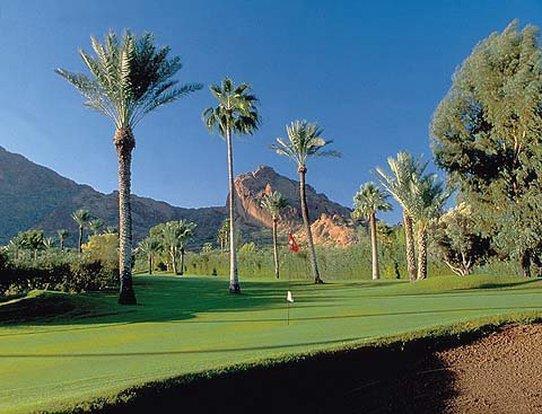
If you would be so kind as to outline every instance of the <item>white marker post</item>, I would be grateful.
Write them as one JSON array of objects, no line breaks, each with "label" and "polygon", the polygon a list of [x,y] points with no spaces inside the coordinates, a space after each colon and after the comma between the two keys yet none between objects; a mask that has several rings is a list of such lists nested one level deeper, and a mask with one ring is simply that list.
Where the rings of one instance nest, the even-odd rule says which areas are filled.
[{"label": "white marker post", "polygon": [[287,291],[287,295],[286,299],[287,305],[287,325],[289,325],[289,315],[290,303],[294,303],[294,299],[292,294],[291,291]]}]

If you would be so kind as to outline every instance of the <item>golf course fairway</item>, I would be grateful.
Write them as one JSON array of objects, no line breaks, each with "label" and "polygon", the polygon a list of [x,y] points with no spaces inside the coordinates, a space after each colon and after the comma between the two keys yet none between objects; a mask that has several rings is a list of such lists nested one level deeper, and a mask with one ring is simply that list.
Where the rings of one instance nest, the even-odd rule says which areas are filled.
[{"label": "golf course fairway", "polygon": [[[376,341],[382,338],[484,318],[538,312],[542,313],[542,281],[508,277],[480,276],[431,278],[414,284],[401,281],[332,281],[324,285],[313,285],[307,281],[242,280],[243,294],[228,295],[226,278],[213,277],[138,276],[134,279],[139,306],[117,306],[115,294],[91,294],[71,295],[47,292],[33,292],[28,297],[0,304],[0,413],[11,413],[67,409],[78,403],[100,397],[108,397],[137,384],[244,363]],[[290,307],[290,323],[287,324],[286,292],[292,290],[294,302]]]}]

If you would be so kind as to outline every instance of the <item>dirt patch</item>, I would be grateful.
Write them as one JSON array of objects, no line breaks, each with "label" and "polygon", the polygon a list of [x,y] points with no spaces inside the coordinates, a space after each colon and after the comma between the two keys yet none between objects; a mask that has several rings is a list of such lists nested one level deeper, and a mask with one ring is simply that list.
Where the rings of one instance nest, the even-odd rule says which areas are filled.
[{"label": "dirt patch", "polygon": [[446,403],[446,413],[542,413],[542,324],[509,327],[499,332],[495,332],[473,343],[437,353],[437,355],[451,375],[455,396]]},{"label": "dirt patch", "polygon": [[221,374],[210,379],[203,377],[151,385],[142,389],[127,391],[123,404],[91,406],[93,412],[123,413],[154,412],[166,413],[182,411],[196,413],[218,412],[257,413],[401,413],[542,413],[542,325],[507,326],[485,336],[482,330],[459,337],[455,335],[442,338],[423,338],[404,344],[396,343],[383,347],[370,347],[344,352],[323,355],[308,359],[271,366]]}]

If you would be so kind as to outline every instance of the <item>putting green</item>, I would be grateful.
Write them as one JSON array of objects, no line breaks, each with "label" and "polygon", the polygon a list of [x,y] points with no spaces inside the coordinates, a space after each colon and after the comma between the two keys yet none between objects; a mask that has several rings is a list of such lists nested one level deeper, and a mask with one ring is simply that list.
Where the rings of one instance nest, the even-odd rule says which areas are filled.
[{"label": "putting green", "polygon": [[[542,311],[542,282],[522,279],[475,276],[464,278],[436,278],[414,284],[392,281],[334,282],[321,286],[301,282],[243,281],[243,295],[233,296],[226,292],[227,280],[214,277],[168,277],[136,277],[136,290],[140,304],[136,307],[119,307],[114,295],[96,294],[79,295],[39,294],[27,299],[0,304],[0,412],[5,413],[64,408],[81,401],[112,394],[135,384],[245,362],[343,345],[474,319],[526,311]],[[290,326],[286,324],[287,311],[285,299],[287,289],[292,290],[295,301],[290,310]],[[29,318],[30,313],[40,314],[40,318],[14,323],[14,319]],[[59,317],[46,317],[53,312],[64,312]],[[50,304],[61,302],[52,311]]]}]

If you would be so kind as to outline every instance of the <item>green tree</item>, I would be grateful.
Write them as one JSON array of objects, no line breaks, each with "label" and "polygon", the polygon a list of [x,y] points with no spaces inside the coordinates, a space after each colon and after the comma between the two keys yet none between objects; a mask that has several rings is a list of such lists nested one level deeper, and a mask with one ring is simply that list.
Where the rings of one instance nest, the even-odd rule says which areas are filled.
[{"label": "green tree", "polygon": [[104,223],[101,219],[97,218],[96,218],[91,220],[88,223],[88,228],[92,234],[93,235],[98,235],[100,231],[103,227]]},{"label": "green tree", "polygon": [[[193,232],[197,226],[196,223],[185,220],[181,220],[177,221],[171,221],[154,226],[150,231],[150,237],[159,241],[163,248],[167,252],[172,271],[175,275],[184,273],[184,259],[186,244],[189,239],[193,236]],[[178,258],[181,262],[179,273],[178,266]]]},{"label": "green tree", "polygon": [[309,159],[316,157],[340,157],[340,153],[334,150],[325,150],[323,149],[333,142],[322,138],[323,131],[316,123],[312,123],[296,120],[286,126],[288,140],[280,138],[276,138],[276,143],[272,145],[272,149],[278,154],[289,158],[295,162],[299,176],[301,210],[309,249],[311,258],[311,266],[314,283],[319,284],[323,282],[320,276],[311,228],[309,214],[306,197],[306,183],[307,163]]},{"label": "green tree", "polygon": [[436,227],[433,238],[435,242],[437,255],[452,271],[458,275],[463,276],[470,274],[475,266],[484,264],[491,253],[490,245],[491,239],[487,236],[483,236],[479,231],[475,220],[473,214],[471,206],[463,202],[451,209],[441,216]]},{"label": "green tree", "polygon": [[407,262],[407,268],[410,280],[412,281],[416,280],[417,274],[414,233],[413,226],[413,214],[412,183],[413,177],[418,177],[422,175],[425,169],[427,164],[415,158],[409,153],[405,151],[401,151],[395,157],[389,157],[387,161],[391,174],[380,167],[376,168],[376,172],[380,179],[381,184],[393,197],[400,205],[403,211],[403,225],[405,236],[405,246]]},{"label": "green tree", "polygon": [[229,289],[230,293],[240,293],[235,237],[235,223],[234,219],[236,192],[234,186],[234,180],[233,165],[234,161],[232,135],[251,135],[258,129],[260,118],[257,107],[257,98],[250,93],[250,86],[244,82],[236,86],[231,79],[225,78],[220,85],[210,85],[210,92],[217,101],[217,106],[207,108],[203,113],[203,121],[210,132],[217,131],[225,139],[227,147],[229,198],[229,218],[230,268],[230,280]]},{"label": "green tree", "polygon": [[12,238],[8,244],[9,248],[14,251],[15,259],[19,260],[20,252],[25,250],[29,248],[27,239],[25,236],[24,232],[20,232]]},{"label": "green tree", "polygon": [[271,215],[272,220],[273,253],[275,270],[275,277],[279,280],[280,274],[278,248],[278,221],[282,210],[288,205],[287,201],[280,192],[275,191],[269,194],[264,194],[261,201],[261,206]]},{"label": "green tree", "polygon": [[24,246],[32,251],[34,260],[37,260],[38,251],[45,248],[44,242],[45,238],[43,230],[39,229],[33,229],[22,232],[20,237],[24,240],[23,245]]},{"label": "green tree", "polygon": [[144,116],[156,109],[187,95],[201,88],[199,84],[178,85],[178,81],[171,79],[182,67],[180,57],[169,58],[170,47],[157,48],[154,43],[153,35],[147,32],[138,38],[127,30],[121,40],[115,33],[109,32],[102,43],[95,38],[91,39],[94,56],[81,49],[80,56],[91,75],[70,72],[62,68],[55,71],[73,85],[86,98],[85,105],[108,117],[114,123],[115,131],[113,140],[118,159],[119,203],[119,239],[120,247],[119,260],[120,286],[119,304],[136,304],[136,299],[132,284],[132,238],[131,195],[131,171],[132,153],[136,143],[133,131]]},{"label": "green tree", "polygon": [[371,238],[372,264],[372,279],[376,280],[380,278],[378,255],[377,236],[377,222],[376,215],[378,211],[390,211],[392,208],[391,204],[387,201],[388,195],[386,194],[372,182],[368,182],[361,186],[359,190],[354,197],[354,207],[353,216],[356,220],[362,218],[368,220]]},{"label": "green tree", "polygon": [[69,235],[69,234],[68,230],[64,229],[59,229],[58,231],[57,229],[57,234],[59,241],[59,246],[61,250],[62,251],[63,251],[65,246],[65,242]]},{"label": "green tree", "polygon": [[450,182],[458,187],[462,199],[471,206],[481,232],[492,237],[499,254],[519,261],[523,274],[529,276],[532,261],[539,261],[542,245],[542,215],[539,210],[542,203],[542,67],[542,53],[538,40],[538,29],[532,25],[520,30],[518,22],[514,21],[502,33],[494,33],[477,45],[453,76],[453,84],[435,112],[431,127],[434,152],[437,164],[449,174]]},{"label": "green tree", "polygon": [[220,246],[221,251],[224,252],[227,248],[227,247],[229,240],[229,234],[230,230],[229,225],[229,219],[225,219],[222,223],[222,224],[218,231],[217,238],[218,241]]},{"label": "green tree", "polygon": [[91,219],[91,215],[89,211],[84,209],[80,209],[73,212],[71,216],[76,223],[78,227],[79,234],[78,239],[78,250],[80,254],[82,251],[82,247],[84,234],[84,230],[88,225]]},{"label": "green tree", "polygon": [[148,265],[148,272],[151,276],[153,274],[154,260],[155,256],[162,250],[162,246],[160,242],[156,239],[152,237],[147,237],[138,243],[137,252],[145,257],[147,261]]},{"label": "green tree", "polygon": [[437,174],[422,175],[424,176],[414,175],[411,184],[412,205],[411,212],[417,226],[418,257],[417,280],[422,280],[427,278],[427,254],[428,236],[427,232],[430,225],[438,219],[442,213],[443,206],[449,195],[444,189],[444,185],[438,178]]}]

